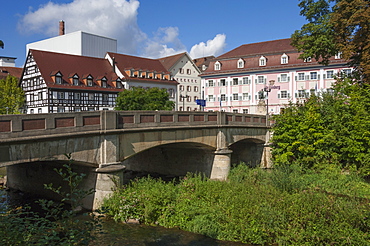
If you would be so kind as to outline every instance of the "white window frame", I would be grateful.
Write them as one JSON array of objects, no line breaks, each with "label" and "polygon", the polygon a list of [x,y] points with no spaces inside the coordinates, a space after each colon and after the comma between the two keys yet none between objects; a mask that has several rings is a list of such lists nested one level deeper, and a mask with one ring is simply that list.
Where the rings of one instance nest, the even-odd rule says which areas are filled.
[{"label": "white window frame", "polygon": [[334,70],[327,70],[326,73],[326,79],[333,79],[334,77]]},{"label": "white window frame", "polygon": [[304,81],[305,79],[305,73],[298,73],[297,76],[297,80],[300,81]]},{"label": "white window frame", "polygon": [[243,109],[243,114],[248,114],[249,113],[249,109]]},{"label": "white window frame", "polygon": [[247,77],[243,77],[243,84],[249,84],[249,78]]},{"label": "white window frame", "polygon": [[242,96],[243,101],[245,101],[249,100],[249,93],[243,93]]},{"label": "white window frame", "polygon": [[221,64],[218,60],[214,65],[214,70],[221,70]]},{"label": "white window frame", "polygon": [[318,72],[310,72],[310,80],[318,80]]},{"label": "white window frame", "polygon": [[232,96],[233,101],[239,101],[239,97],[238,93],[234,93]]},{"label": "white window frame", "polygon": [[244,60],[240,58],[237,63],[237,68],[244,68]]},{"label": "white window frame", "polygon": [[289,82],[290,78],[289,80],[289,75],[287,74],[280,74],[279,79],[278,77],[280,83],[281,82]]},{"label": "white window frame", "polygon": [[208,95],[208,101],[210,102],[214,102],[215,100],[215,99],[214,95]]},{"label": "white window frame", "polygon": [[288,64],[289,60],[288,54],[287,56],[285,53],[281,56],[281,64]]},{"label": "white window frame", "polygon": [[262,56],[259,58],[259,66],[266,66],[267,61],[266,63],[266,57]]}]

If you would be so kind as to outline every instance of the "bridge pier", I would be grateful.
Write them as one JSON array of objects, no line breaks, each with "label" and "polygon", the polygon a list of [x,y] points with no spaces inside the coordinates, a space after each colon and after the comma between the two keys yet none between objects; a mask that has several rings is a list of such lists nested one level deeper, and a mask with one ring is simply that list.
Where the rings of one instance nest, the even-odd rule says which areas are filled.
[{"label": "bridge pier", "polygon": [[113,193],[114,190],[122,185],[123,181],[123,171],[126,166],[114,163],[103,167],[95,169],[96,176],[95,183],[95,192],[93,195],[93,199],[92,203],[87,203],[92,205],[92,207],[87,209],[96,210],[101,207],[103,200]]},{"label": "bridge pier", "polygon": [[210,179],[217,180],[225,181],[227,178],[230,170],[231,164],[231,155],[233,151],[226,148],[215,151],[214,154],[215,154],[211,172]]}]

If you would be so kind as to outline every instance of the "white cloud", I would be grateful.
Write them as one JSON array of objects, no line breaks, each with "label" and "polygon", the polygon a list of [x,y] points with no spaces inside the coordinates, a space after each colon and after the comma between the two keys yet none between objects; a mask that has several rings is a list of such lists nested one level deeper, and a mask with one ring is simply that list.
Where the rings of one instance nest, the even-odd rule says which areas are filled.
[{"label": "white cloud", "polygon": [[152,58],[158,58],[173,55],[177,53],[184,52],[186,51],[186,47],[182,44],[180,40],[178,39],[179,31],[177,27],[167,27],[165,28],[159,28],[155,34],[153,38],[148,39],[144,48],[144,56]]},{"label": "white cloud", "polygon": [[146,39],[146,35],[140,29],[137,24],[137,16],[140,3],[138,0],[74,0],[73,2],[65,4],[58,4],[51,2],[41,6],[35,11],[30,10],[22,19],[18,27],[23,33],[42,33],[51,36],[56,36],[58,32],[58,24],[59,20],[64,20],[66,24],[66,33],[82,30],[88,32],[117,39],[120,51],[131,54],[136,53],[137,46]]},{"label": "white cloud", "polygon": [[190,55],[193,59],[201,57],[210,56],[217,56],[223,53],[224,49],[226,45],[226,35],[224,34],[217,34],[214,39],[210,40],[207,41],[207,43],[201,42],[200,43],[193,46],[190,51]]},{"label": "white cloud", "polygon": [[[132,55],[139,54],[146,57],[157,58],[167,56],[186,51],[186,46],[179,40],[179,29],[176,27],[161,27],[149,38],[139,27],[137,23],[138,9],[140,5],[139,0],[75,0],[69,3],[60,4],[49,2],[35,10],[31,9],[20,21],[18,27],[22,33],[40,33],[51,37],[58,35],[58,24],[60,20],[64,20],[66,27],[66,33],[74,32],[79,30],[117,39],[118,43],[118,52]],[[214,39],[194,45],[190,51],[190,56],[195,58],[212,55],[216,56],[223,52],[225,45],[226,36],[223,34],[217,34]]]}]

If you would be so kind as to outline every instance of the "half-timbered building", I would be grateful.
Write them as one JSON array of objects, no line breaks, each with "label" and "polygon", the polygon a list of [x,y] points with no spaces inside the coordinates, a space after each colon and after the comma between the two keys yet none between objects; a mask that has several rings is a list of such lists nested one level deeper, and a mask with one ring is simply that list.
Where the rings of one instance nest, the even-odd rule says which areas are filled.
[{"label": "half-timbered building", "polygon": [[123,90],[122,80],[114,71],[112,66],[107,59],[65,54],[36,50],[29,50],[20,83],[26,95],[26,113],[47,113],[84,111],[105,110],[112,110],[115,105],[115,100],[119,92]]}]

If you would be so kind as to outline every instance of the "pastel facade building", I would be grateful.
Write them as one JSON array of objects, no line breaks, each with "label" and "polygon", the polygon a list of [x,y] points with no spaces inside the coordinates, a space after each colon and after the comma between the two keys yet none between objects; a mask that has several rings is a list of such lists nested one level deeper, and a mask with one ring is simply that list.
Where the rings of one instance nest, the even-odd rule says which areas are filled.
[{"label": "pastel facade building", "polygon": [[295,102],[303,100],[310,94],[329,90],[334,82],[334,76],[343,72],[348,74],[353,70],[346,66],[346,61],[339,56],[333,57],[329,65],[325,66],[321,65],[317,62],[310,59],[304,60],[299,58],[300,53],[295,48],[290,45],[290,39],[276,40],[242,45],[214,59],[209,63],[209,67],[201,74],[202,82],[202,89],[207,102],[205,110],[210,111],[222,111],[239,113],[266,114],[267,109],[269,114],[277,114],[281,112],[290,101]]},{"label": "pastel facade building", "polygon": [[176,109],[179,111],[197,111],[201,107],[196,104],[196,100],[201,99],[201,88],[200,71],[189,55],[185,52],[176,55],[165,57],[158,59],[163,65],[171,74],[178,83],[177,89],[176,104]]}]

